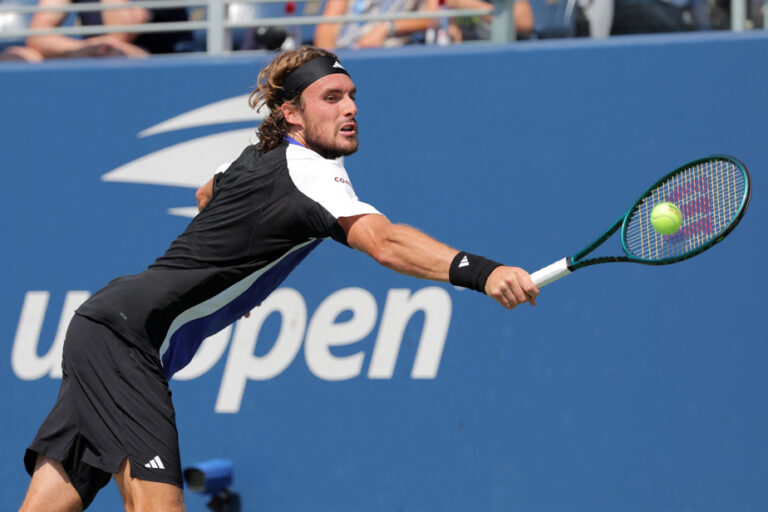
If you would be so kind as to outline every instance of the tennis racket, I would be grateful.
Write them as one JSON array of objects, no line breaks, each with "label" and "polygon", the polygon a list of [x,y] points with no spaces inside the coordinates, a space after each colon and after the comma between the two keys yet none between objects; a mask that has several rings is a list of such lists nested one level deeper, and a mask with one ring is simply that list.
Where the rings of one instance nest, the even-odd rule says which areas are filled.
[{"label": "tennis racket", "polygon": [[[614,262],[630,262],[654,265],[671,264],[693,257],[720,242],[731,232],[744,215],[751,196],[750,177],[744,165],[732,156],[716,155],[691,162],[671,172],[652,185],[606,232],[580,251],[531,274],[533,282],[539,287],[546,285],[571,273],[578,269],[596,264]],[[655,230],[651,223],[651,213],[654,207],[661,202],[675,203],[683,217],[681,227],[672,235],[662,235]],[[593,251],[615,233],[620,227],[623,255],[586,258]]]}]

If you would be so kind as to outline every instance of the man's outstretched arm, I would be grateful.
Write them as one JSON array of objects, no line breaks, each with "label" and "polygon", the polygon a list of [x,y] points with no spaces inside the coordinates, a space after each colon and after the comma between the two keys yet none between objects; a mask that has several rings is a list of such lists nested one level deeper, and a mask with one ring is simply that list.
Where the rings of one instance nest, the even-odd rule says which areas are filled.
[{"label": "man's outstretched arm", "polygon": [[[367,254],[381,264],[400,273],[431,280],[456,283],[457,277],[462,272],[456,263],[457,255],[464,254],[409,226],[391,223],[384,215],[371,214],[337,219],[339,223],[346,233],[348,245]],[[476,288],[494,299],[506,308],[511,309],[525,302],[535,305],[539,290],[532,282],[528,273],[522,269],[503,265],[493,268],[484,284],[477,284]],[[491,261],[485,260],[482,264],[493,266]]]}]

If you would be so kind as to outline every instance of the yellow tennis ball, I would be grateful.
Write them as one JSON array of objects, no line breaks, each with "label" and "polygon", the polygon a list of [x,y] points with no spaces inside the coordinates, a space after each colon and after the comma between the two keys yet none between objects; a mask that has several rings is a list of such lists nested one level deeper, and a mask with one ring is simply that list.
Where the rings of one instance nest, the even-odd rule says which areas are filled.
[{"label": "yellow tennis ball", "polygon": [[681,212],[677,206],[670,202],[661,202],[654,207],[651,213],[651,224],[658,233],[662,235],[672,235],[680,229],[682,222],[682,216]]}]

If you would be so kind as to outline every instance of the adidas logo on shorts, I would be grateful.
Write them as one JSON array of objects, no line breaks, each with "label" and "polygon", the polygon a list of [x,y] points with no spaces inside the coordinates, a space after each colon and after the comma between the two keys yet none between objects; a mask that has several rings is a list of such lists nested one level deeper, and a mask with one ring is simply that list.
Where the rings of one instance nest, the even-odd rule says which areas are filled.
[{"label": "adidas logo on shorts", "polygon": [[161,469],[165,469],[165,468],[159,456],[159,455],[154,457],[154,458],[144,465],[147,468]]}]

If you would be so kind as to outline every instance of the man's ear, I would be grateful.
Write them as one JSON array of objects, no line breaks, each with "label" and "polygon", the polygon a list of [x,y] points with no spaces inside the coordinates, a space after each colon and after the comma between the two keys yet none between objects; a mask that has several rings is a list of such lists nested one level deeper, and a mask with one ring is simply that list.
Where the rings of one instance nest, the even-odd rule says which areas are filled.
[{"label": "man's ear", "polygon": [[303,126],[302,121],[301,115],[297,108],[293,105],[286,102],[281,105],[281,109],[284,117],[288,123],[292,125]]}]

